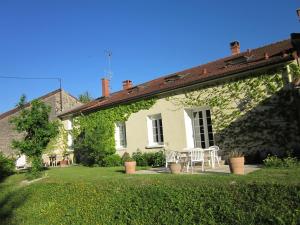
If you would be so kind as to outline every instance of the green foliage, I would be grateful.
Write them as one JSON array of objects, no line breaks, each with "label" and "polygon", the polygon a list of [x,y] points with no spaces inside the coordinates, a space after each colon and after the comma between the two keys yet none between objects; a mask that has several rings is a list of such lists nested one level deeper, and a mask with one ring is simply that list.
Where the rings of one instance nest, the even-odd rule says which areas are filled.
[{"label": "green foliage", "polygon": [[299,224],[300,212],[300,168],[286,169],[263,169],[254,173],[243,176],[208,174],[204,176],[192,175],[185,175],[173,176],[168,174],[150,175],[130,175],[126,176],[121,172],[121,168],[90,168],[77,166],[64,169],[52,169],[48,171],[48,178],[25,187],[19,188],[19,184],[22,179],[22,174],[11,176],[4,183],[0,184],[0,220],[2,224],[135,224],[220,224],[224,225],[241,224],[245,225],[260,224],[285,224],[294,225]]},{"label": "green foliage", "polygon": [[0,181],[3,178],[8,176],[14,173],[15,167],[15,159],[7,157],[1,152],[0,153]]},{"label": "green foliage", "polygon": [[79,95],[78,97],[79,101],[83,103],[87,103],[93,100],[93,98],[89,92],[88,91],[84,92],[84,93]]},{"label": "green foliage", "polygon": [[165,163],[165,155],[163,151],[153,152],[155,153],[149,152],[142,153],[142,152],[138,150],[138,151],[133,153],[132,156],[132,158],[136,161],[138,166],[149,166],[156,167],[163,166]]},{"label": "green foliage", "polygon": [[264,71],[259,73],[253,73],[243,78],[236,78],[222,82],[195,88],[194,90],[188,91],[183,95],[176,95],[169,97],[169,101],[180,109],[185,108],[209,107],[211,111],[213,129],[214,133],[215,144],[219,146],[225,154],[233,150],[241,150],[246,154],[246,159],[257,153],[259,159],[265,158],[267,151],[274,152],[281,152],[284,154],[287,149],[292,149],[295,144],[300,142],[296,120],[296,113],[291,91],[284,82],[282,69],[278,68],[273,70]]},{"label": "green foliage", "polygon": [[121,159],[123,163],[126,162],[131,162],[135,160],[130,156],[131,155],[127,152],[125,152],[122,157]]},{"label": "green foliage", "polygon": [[292,73],[294,80],[296,78],[300,78],[300,67],[297,65],[293,63],[289,65],[291,73]]},{"label": "green foliage", "polygon": [[23,107],[27,102],[26,95],[24,94],[22,94],[20,98],[18,104],[17,102],[16,107]]},{"label": "green foliage", "polygon": [[297,158],[289,157],[284,158],[282,159],[276,156],[267,155],[269,156],[264,160],[263,161],[265,166],[271,168],[290,168],[295,167],[299,165]]},{"label": "green foliage", "polygon": [[232,151],[231,150],[228,154],[228,158],[235,158],[242,157],[245,155],[241,152],[236,150]]},{"label": "green foliage", "polygon": [[77,162],[81,163],[85,165],[91,165],[96,164],[101,165],[103,164],[103,160],[106,156],[111,155],[115,153],[115,140],[114,136],[115,128],[115,122],[121,122],[126,121],[132,113],[135,113],[141,110],[149,109],[155,102],[155,99],[151,99],[147,100],[143,100],[136,102],[124,105],[119,105],[115,107],[102,110],[87,115],[79,116],[74,119],[74,129],[73,133],[75,138],[74,144],[74,148]]},{"label": "green foliage", "polygon": [[104,158],[103,161],[103,165],[104,167],[108,167],[121,166],[122,164],[122,160],[120,156],[116,154],[112,154],[114,155],[109,155]]},{"label": "green foliage", "polygon": [[38,100],[33,100],[29,109],[22,109],[19,115],[13,118],[11,121],[15,126],[15,129],[20,133],[24,133],[24,138],[20,140],[13,140],[12,144],[13,148],[18,149],[21,154],[25,154],[32,162],[32,172],[35,173],[42,169],[42,161],[41,157],[51,139],[57,135],[58,131],[58,124],[55,120],[54,122],[49,121],[49,115],[51,108],[44,103]]}]

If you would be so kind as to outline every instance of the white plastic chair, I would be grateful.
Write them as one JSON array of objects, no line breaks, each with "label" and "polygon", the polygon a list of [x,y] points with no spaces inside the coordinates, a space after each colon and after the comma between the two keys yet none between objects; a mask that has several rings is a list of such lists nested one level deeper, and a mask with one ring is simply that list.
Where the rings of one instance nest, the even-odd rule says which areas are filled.
[{"label": "white plastic chair", "polygon": [[180,154],[179,156],[178,152],[174,151],[166,151],[165,156],[166,161],[165,165],[166,169],[168,167],[168,163],[172,163],[173,162],[178,163],[180,159]]},{"label": "white plastic chair", "polygon": [[204,170],[204,150],[200,148],[193,148],[195,149],[191,149],[189,150],[190,156],[190,163],[192,170],[192,174],[194,169],[195,163],[201,162],[202,166],[202,173]]},{"label": "white plastic chair", "polygon": [[[212,151],[211,158],[212,163],[211,161],[213,168],[215,165],[215,161],[217,161],[219,168],[220,166],[218,152],[220,150],[218,146],[210,146],[209,149],[210,150]],[[210,161],[209,162],[210,164]]]}]

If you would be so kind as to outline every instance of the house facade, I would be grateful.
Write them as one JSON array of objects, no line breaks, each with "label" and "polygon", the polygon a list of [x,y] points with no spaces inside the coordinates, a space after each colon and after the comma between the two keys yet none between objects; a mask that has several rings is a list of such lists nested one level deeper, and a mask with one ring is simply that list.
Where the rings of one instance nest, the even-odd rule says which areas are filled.
[{"label": "house facade", "polygon": [[[16,150],[12,149],[11,144],[14,139],[18,140],[23,137],[22,134],[18,133],[10,122],[12,118],[19,115],[21,109],[22,108],[18,107],[11,110],[0,115],[0,151],[4,153],[5,155],[10,156],[17,156],[18,154]],[[38,98],[40,100],[44,102],[51,107],[50,118],[51,120],[58,119],[57,116],[60,113],[65,110],[72,108],[81,104],[77,99],[63,90],[59,89]],[[62,148],[57,146],[56,148],[48,149],[55,154],[61,154]],[[24,163],[26,158],[23,156],[20,160]],[[24,107],[30,107],[30,103],[26,103]],[[45,161],[49,160],[46,154],[44,157]]]},{"label": "house facade", "polygon": [[71,130],[73,122],[85,118],[90,121],[99,118],[98,125],[106,116],[114,124],[113,131],[114,150],[121,156],[126,152],[132,153],[138,151],[155,151],[164,149],[179,151],[195,147],[206,148],[213,145],[217,145],[225,152],[236,150],[244,152],[249,161],[254,161],[258,158],[264,158],[268,153],[283,154],[292,151],[298,151],[300,146],[299,123],[299,109],[296,104],[298,96],[292,82],[300,75],[294,69],[299,63],[299,34],[292,34],[290,39],[285,40],[258,48],[241,52],[239,42],[230,42],[231,56],[166,76],[135,86],[129,80],[123,81],[123,90],[113,93],[109,93],[109,82],[106,78],[102,80],[102,88],[103,96],[89,103],[58,115]]}]

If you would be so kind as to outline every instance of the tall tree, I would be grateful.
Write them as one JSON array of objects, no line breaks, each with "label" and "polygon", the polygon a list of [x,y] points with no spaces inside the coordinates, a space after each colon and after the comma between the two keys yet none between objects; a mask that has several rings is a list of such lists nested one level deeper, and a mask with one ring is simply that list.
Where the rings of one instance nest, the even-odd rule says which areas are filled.
[{"label": "tall tree", "polygon": [[14,117],[10,122],[15,125],[15,129],[20,133],[24,133],[24,138],[20,140],[13,140],[12,144],[13,148],[18,149],[21,153],[26,155],[31,161],[32,165],[31,172],[34,174],[38,174],[38,172],[42,170],[42,155],[46,148],[50,140],[56,136],[58,132],[58,125],[57,121],[49,121],[49,114],[51,110],[51,107],[46,105],[45,103],[38,100],[33,100],[29,109],[23,108],[18,116]]},{"label": "tall tree", "polygon": [[93,98],[88,91],[87,91],[83,93],[78,96],[80,102],[85,103],[89,102],[93,100]]}]

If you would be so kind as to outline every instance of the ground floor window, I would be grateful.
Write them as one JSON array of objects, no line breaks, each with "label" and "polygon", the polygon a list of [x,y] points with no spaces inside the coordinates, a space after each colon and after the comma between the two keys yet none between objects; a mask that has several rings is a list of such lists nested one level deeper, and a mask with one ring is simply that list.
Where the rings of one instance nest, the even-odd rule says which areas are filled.
[{"label": "ground floor window", "polygon": [[210,146],[214,145],[214,139],[212,123],[211,116],[211,112],[208,108],[203,110],[193,110],[192,113],[193,137],[194,135],[194,146],[196,147],[203,148],[207,148]]},{"label": "ground floor window", "polygon": [[118,122],[116,123],[115,132],[116,147],[117,149],[120,148],[125,148],[127,147],[126,132],[126,127],[125,122]]},{"label": "ground floor window", "polygon": [[156,114],[158,115],[153,115],[148,117],[148,128],[149,144],[152,145],[163,145],[164,142],[163,127],[162,119],[161,114]]}]

